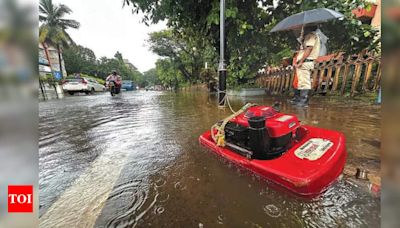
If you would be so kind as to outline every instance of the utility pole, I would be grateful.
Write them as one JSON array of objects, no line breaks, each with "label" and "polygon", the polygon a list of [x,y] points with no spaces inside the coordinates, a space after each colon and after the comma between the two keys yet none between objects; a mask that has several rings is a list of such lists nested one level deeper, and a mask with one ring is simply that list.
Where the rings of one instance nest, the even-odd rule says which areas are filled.
[{"label": "utility pole", "polygon": [[220,57],[218,71],[219,78],[218,97],[218,106],[221,107],[225,107],[226,86],[226,81],[227,73],[225,61],[224,57],[225,45],[225,0],[220,0]]}]

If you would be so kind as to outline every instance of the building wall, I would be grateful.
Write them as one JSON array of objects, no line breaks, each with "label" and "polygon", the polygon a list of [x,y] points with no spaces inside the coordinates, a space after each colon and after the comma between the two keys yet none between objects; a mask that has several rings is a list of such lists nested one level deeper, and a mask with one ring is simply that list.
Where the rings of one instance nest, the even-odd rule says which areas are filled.
[{"label": "building wall", "polygon": [[[54,72],[61,72],[60,67],[60,61],[57,49],[55,47],[48,44],[44,44],[46,45],[49,56],[49,59],[47,59],[47,64],[50,63],[51,70]],[[40,58],[48,58],[46,57],[44,49],[40,43],[39,46],[39,63],[41,60]],[[67,72],[66,72],[64,60],[61,52],[61,56],[62,68],[63,76],[65,77],[67,76]]]}]

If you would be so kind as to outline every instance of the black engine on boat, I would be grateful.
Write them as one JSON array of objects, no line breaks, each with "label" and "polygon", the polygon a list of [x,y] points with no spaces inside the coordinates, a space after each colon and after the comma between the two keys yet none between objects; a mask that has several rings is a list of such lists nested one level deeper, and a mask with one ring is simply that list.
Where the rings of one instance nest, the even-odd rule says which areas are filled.
[{"label": "black engine on boat", "polygon": [[266,121],[265,117],[259,116],[255,116],[248,119],[249,127],[243,126],[236,123],[230,122],[225,126],[225,137],[228,147],[237,152],[248,157],[256,159],[273,159],[278,157],[282,155],[290,147],[291,143],[292,136],[292,132],[289,133],[280,137],[275,138],[270,136],[266,127]]}]

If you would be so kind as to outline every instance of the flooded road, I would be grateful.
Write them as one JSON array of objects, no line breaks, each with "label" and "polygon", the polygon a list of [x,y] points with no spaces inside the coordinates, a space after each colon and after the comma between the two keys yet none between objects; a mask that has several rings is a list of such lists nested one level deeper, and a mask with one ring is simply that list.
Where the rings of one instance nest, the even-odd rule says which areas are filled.
[{"label": "flooded road", "polygon": [[[317,199],[302,199],[277,190],[273,185],[225,161],[201,147],[198,142],[199,135],[210,128],[212,124],[230,114],[229,109],[223,110],[216,109],[216,98],[204,93],[179,93],[134,91],[125,93],[117,97],[112,97],[107,93],[91,96],[77,96],[39,103],[39,116],[40,222],[42,227],[247,227],[380,227],[380,200],[369,193],[366,187],[347,175]],[[309,109],[294,109],[282,102],[282,112],[297,114],[302,123],[341,131],[346,135],[348,154],[346,173],[351,173],[358,167],[362,167],[379,177],[380,108],[352,101],[339,101],[326,98],[313,98]],[[276,98],[250,98],[231,100],[236,110],[248,101],[271,106]]]}]

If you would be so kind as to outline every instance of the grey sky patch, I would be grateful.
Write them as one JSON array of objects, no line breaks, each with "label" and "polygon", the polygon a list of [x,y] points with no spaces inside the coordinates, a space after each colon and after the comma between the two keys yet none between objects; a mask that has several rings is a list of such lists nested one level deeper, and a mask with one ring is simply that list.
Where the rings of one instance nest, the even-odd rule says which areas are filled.
[{"label": "grey sky patch", "polygon": [[159,57],[150,51],[146,42],[149,37],[148,33],[161,30],[166,28],[166,23],[162,22],[154,25],[147,26],[141,22],[142,14],[132,14],[131,8],[127,6],[123,8],[121,0],[54,0],[54,4],[66,4],[74,11],[67,17],[81,22],[81,26],[78,30],[74,29],[68,29],[69,33],[76,43],[89,48],[95,52],[97,58],[104,56],[111,58],[117,51],[121,52],[124,58],[128,60],[133,64],[142,72],[146,71],[154,67],[156,61]]}]

